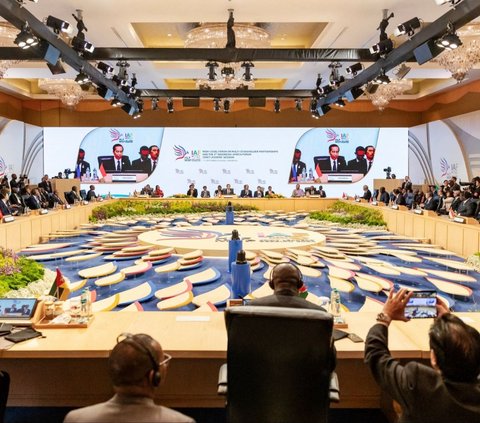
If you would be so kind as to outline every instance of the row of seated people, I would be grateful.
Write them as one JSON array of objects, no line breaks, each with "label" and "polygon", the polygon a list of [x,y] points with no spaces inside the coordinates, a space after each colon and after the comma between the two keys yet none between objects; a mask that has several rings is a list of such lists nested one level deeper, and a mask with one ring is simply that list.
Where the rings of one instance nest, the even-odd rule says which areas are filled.
[{"label": "row of seated people", "polygon": [[[218,198],[226,196],[237,196],[241,198],[261,198],[265,197],[274,196],[275,194],[271,186],[268,186],[267,190],[261,186],[257,186],[257,189],[254,191],[251,190],[248,184],[245,184],[239,194],[234,192],[236,191],[231,187],[231,184],[227,184],[225,188],[220,185],[218,185],[216,190],[214,191],[213,196]],[[187,196],[197,198],[199,195],[199,193],[192,182],[186,192]],[[202,190],[200,191],[200,198],[211,198],[212,196],[210,191],[207,186],[203,186]]]}]

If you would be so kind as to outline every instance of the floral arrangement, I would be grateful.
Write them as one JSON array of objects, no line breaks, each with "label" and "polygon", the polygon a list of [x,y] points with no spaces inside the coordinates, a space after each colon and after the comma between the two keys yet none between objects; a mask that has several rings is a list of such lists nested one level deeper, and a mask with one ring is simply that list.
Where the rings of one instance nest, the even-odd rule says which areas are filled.
[{"label": "floral arrangement", "polygon": [[41,279],[44,275],[44,267],[35,261],[27,258],[16,255],[13,250],[0,248],[0,296],[4,296],[9,290],[17,290],[26,286],[32,282]]},{"label": "floral arrangement", "polygon": [[383,220],[383,216],[380,211],[371,209],[353,204],[346,203],[341,201],[336,201],[329,209],[310,213],[310,219],[332,222],[343,224],[360,224],[360,225],[385,227],[387,223]]},{"label": "floral arrangement", "polygon": [[267,194],[266,193],[265,198],[272,198],[270,199],[277,198],[286,198],[283,195],[279,194]]}]

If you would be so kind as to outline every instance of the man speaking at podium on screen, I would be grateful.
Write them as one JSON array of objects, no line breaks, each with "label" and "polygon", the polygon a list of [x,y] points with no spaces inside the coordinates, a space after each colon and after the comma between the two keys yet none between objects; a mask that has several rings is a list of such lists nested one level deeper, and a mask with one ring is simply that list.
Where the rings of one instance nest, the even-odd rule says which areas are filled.
[{"label": "man speaking at podium on screen", "polygon": [[318,176],[322,176],[323,173],[334,173],[341,172],[347,169],[346,162],[344,157],[339,155],[340,147],[336,144],[331,144],[329,147],[329,157],[321,156],[314,157],[315,167]]},{"label": "man speaking at podium on screen", "polygon": [[121,172],[125,172],[131,169],[131,165],[128,156],[124,156],[123,153],[124,149],[122,145],[117,143],[113,147],[113,157],[107,159],[102,162],[103,167],[106,173]]}]

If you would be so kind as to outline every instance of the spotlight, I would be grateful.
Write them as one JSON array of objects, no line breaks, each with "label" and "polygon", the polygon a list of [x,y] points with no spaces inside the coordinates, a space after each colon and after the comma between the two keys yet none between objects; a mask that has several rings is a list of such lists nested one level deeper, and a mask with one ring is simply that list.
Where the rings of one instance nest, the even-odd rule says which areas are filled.
[{"label": "spotlight", "polygon": [[19,33],[14,41],[14,43],[23,49],[27,49],[38,44],[38,38],[33,35],[27,21],[22,27],[21,31]]},{"label": "spotlight", "polygon": [[242,77],[243,79],[244,80],[248,82],[253,80],[253,76],[251,72],[251,68],[255,66],[254,65],[252,62],[243,62],[241,66],[243,68],[245,68],[245,71]]},{"label": "spotlight", "polygon": [[[128,82],[126,79],[122,79],[119,75],[113,75],[112,80],[114,82],[118,85],[124,87],[128,86]],[[128,89],[127,92],[128,94]]]},{"label": "spotlight", "polygon": [[449,3],[453,6],[454,6],[460,3],[463,0],[434,0],[437,5],[440,6],[444,4]]},{"label": "spotlight", "polygon": [[342,64],[338,62],[334,62],[329,65],[330,70],[332,68],[329,78],[330,85],[333,87],[337,87],[346,80],[345,79],[344,77],[339,75],[339,70],[342,66]]},{"label": "spotlight", "polygon": [[372,46],[369,50],[372,55],[374,54],[385,55],[392,51],[394,47],[393,41],[392,40],[388,38],[388,39],[381,41],[378,43]]},{"label": "spotlight", "polygon": [[174,103],[172,98],[168,98],[167,101],[167,112],[169,113],[173,113],[174,111]]},{"label": "spotlight", "polygon": [[356,63],[350,66],[345,69],[346,73],[352,75],[352,76],[356,76],[358,73],[364,69],[364,65],[361,63]]},{"label": "spotlight", "polygon": [[341,108],[345,107],[346,104],[344,100],[340,98],[336,100],[334,104],[339,107]]},{"label": "spotlight", "polygon": [[322,78],[321,74],[318,74],[317,76],[316,83],[316,87],[317,89],[321,87],[322,82]]},{"label": "spotlight", "polygon": [[221,71],[221,75],[226,79],[230,79],[234,77],[235,75],[234,69],[233,68],[229,66],[225,66]]},{"label": "spotlight", "polygon": [[317,93],[322,96],[326,96],[327,95],[335,89],[330,85],[325,85],[325,86],[317,88]]},{"label": "spotlight", "polygon": [[450,22],[447,27],[447,31],[441,38],[436,41],[437,46],[447,50],[453,50],[459,47],[462,43],[462,42],[456,33],[455,29]]},{"label": "spotlight", "polygon": [[152,111],[154,111],[158,109],[158,98],[154,97],[156,98],[152,98],[151,103],[151,107]]},{"label": "spotlight", "polygon": [[142,99],[138,99],[136,102],[138,110],[138,112],[143,113],[144,107],[144,101]]},{"label": "spotlight", "polygon": [[139,119],[141,117],[141,113],[139,112],[134,112],[132,116],[133,119]]},{"label": "spotlight", "polygon": [[97,68],[105,75],[113,72],[114,68],[108,64],[103,62],[99,62],[97,65]]},{"label": "spotlight", "polygon": [[415,30],[420,28],[422,24],[419,18],[416,17],[409,20],[398,26],[397,27],[394,32],[394,35],[398,37],[398,36],[405,35],[405,34],[410,37],[414,35],[415,31]]},{"label": "spotlight", "polygon": [[391,82],[389,77],[386,74],[385,76],[384,70],[381,70],[380,74],[373,80],[373,83],[379,85],[386,85],[390,83]]},{"label": "spotlight", "polygon": [[125,104],[119,100],[120,99],[114,98],[111,102],[111,106],[114,107],[121,107]]},{"label": "spotlight", "polygon": [[318,103],[317,99],[313,98],[312,98],[310,102],[309,110],[312,115],[312,117],[315,117],[317,105]]},{"label": "spotlight", "polygon": [[229,113],[230,109],[230,100],[226,99],[223,101],[223,105],[224,113]]},{"label": "spotlight", "polygon": [[136,92],[135,88],[138,82],[137,78],[136,77],[136,73],[132,73],[131,83],[131,87],[130,91],[132,94],[134,91],[132,92],[132,90],[135,90]]},{"label": "spotlight", "polygon": [[55,34],[60,34],[58,33],[62,32],[66,34],[70,37],[73,35],[73,29],[72,25],[68,22],[60,19],[50,15],[45,19],[45,24],[52,29]]},{"label": "spotlight", "polygon": [[90,80],[89,76],[82,71],[76,76],[75,81],[80,85],[84,85],[89,83],[90,81]]},{"label": "spotlight", "polygon": [[275,99],[274,104],[274,112],[276,113],[280,113],[281,109],[280,101],[279,99]]},{"label": "spotlight", "polygon": [[218,63],[216,62],[210,61],[204,66],[208,67],[208,80],[210,81],[214,81],[217,79],[217,75],[215,71],[218,66]]},{"label": "spotlight", "polygon": [[92,54],[95,48],[91,43],[77,36],[74,36],[72,40],[72,48],[78,52],[81,53],[87,52]]},{"label": "spotlight", "polygon": [[216,112],[220,111],[220,100],[219,98],[215,98],[213,101],[213,110]]},{"label": "spotlight", "polygon": [[298,111],[302,111],[302,99],[296,99],[295,102],[295,109]]}]

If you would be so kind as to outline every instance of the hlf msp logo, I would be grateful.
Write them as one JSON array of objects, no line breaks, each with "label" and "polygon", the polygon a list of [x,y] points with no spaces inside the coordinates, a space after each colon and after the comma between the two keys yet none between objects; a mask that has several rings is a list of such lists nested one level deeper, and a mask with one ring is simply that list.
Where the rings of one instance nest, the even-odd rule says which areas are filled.
[{"label": "hlf msp logo", "polygon": [[201,161],[201,150],[188,150],[183,147],[184,146],[178,145],[174,145],[173,149],[176,157],[176,160],[193,161]]},{"label": "hlf msp logo", "polygon": [[109,131],[112,143],[133,143],[133,134],[129,132],[122,133],[117,129],[110,129]]},{"label": "hlf msp logo", "polygon": [[331,142],[336,143],[348,143],[349,141],[349,134],[347,133],[342,133],[338,134],[332,129],[326,129],[325,132],[328,144],[329,143]]}]

